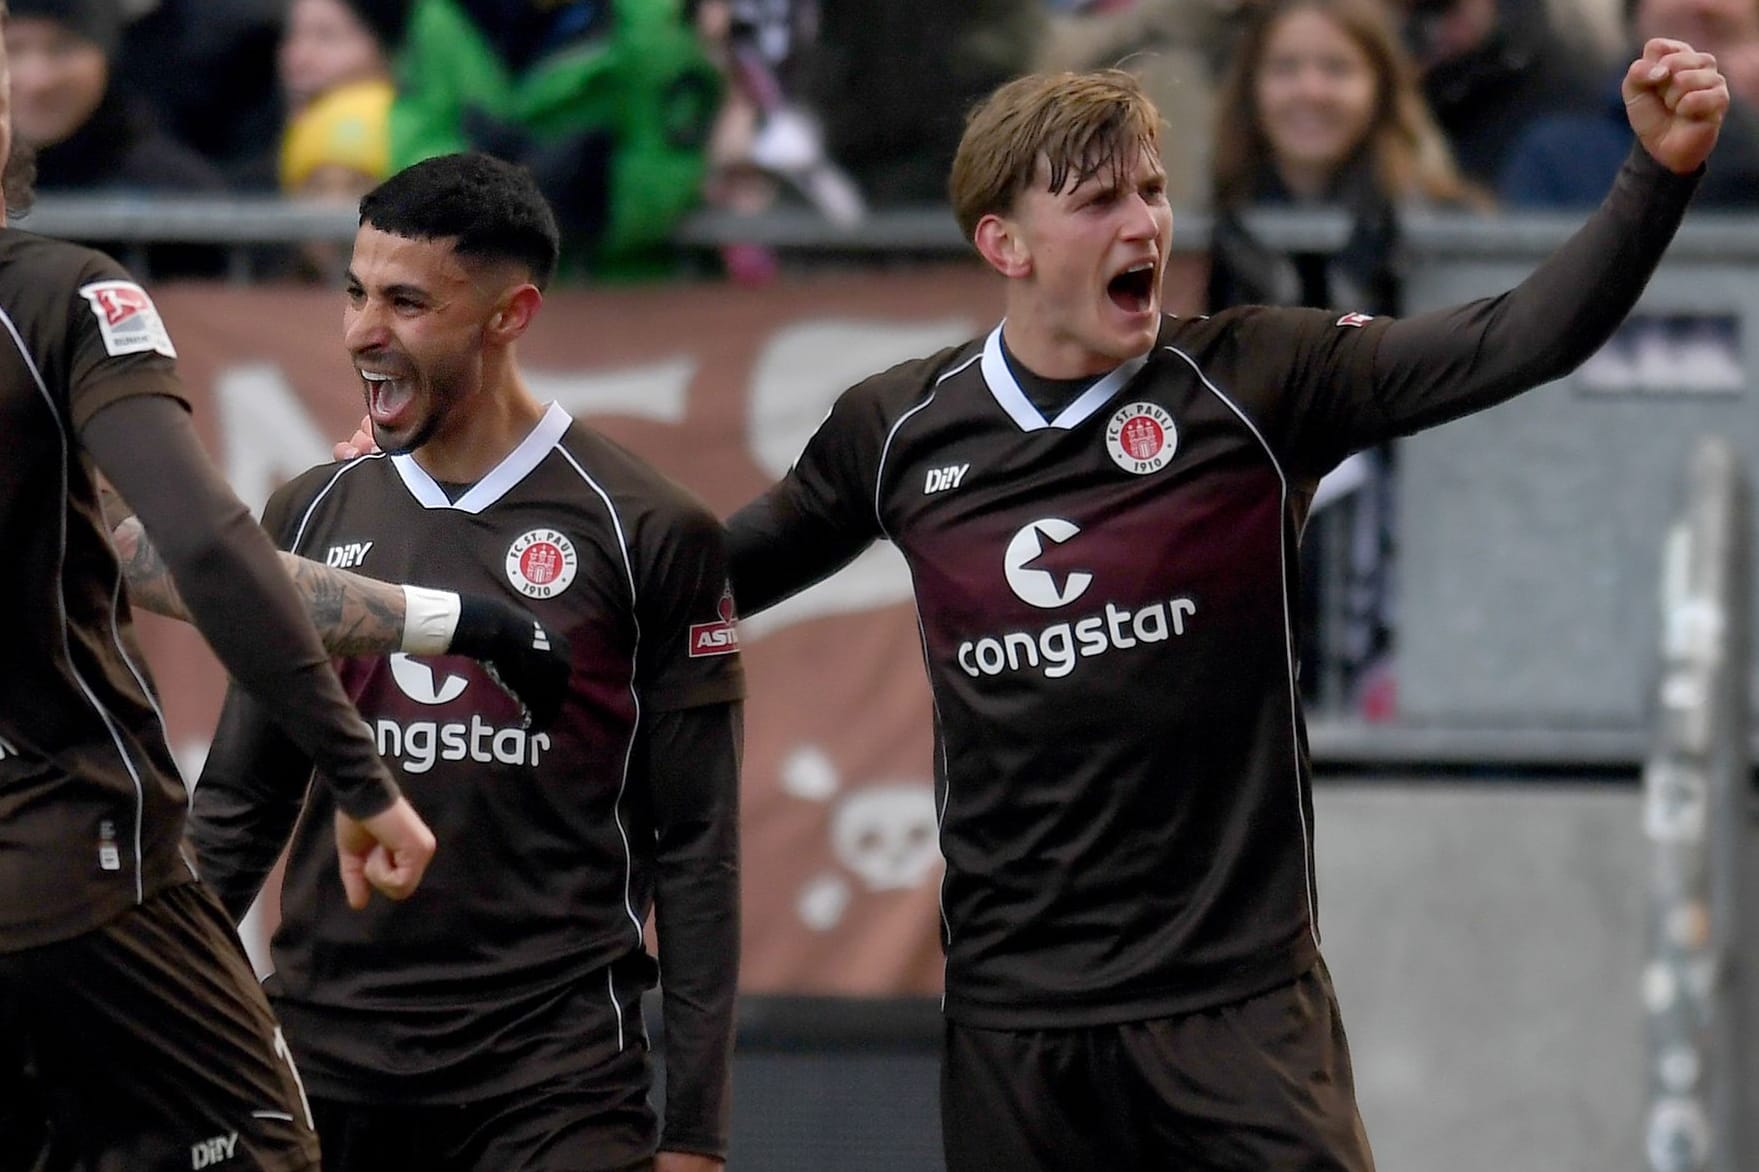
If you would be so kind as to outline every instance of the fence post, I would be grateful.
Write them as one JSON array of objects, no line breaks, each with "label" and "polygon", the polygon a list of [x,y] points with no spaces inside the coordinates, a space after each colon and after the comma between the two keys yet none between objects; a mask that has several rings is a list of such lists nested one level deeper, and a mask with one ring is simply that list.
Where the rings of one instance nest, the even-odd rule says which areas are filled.
[{"label": "fence post", "polygon": [[1743,1051],[1738,908],[1749,788],[1749,628],[1750,624],[1748,487],[1738,457],[1727,442],[1709,437],[1691,455],[1684,508],[1668,531],[1663,555],[1661,668],[1644,779],[1644,831],[1650,843],[1650,882],[1643,997],[1647,1012],[1644,1131],[1648,1172],[1738,1172],[1745,1167],[1742,1146]]}]

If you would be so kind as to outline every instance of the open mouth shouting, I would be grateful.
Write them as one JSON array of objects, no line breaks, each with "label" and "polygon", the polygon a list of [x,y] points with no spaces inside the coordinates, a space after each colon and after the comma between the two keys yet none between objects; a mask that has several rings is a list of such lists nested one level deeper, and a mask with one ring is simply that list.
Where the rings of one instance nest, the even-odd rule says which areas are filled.
[{"label": "open mouth shouting", "polygon": [[361,368],[359,372],[365,386],[368,413],[375,426],[390,431],[396,431],[404,422],[415,402],[416,392],[411,380],[383,371]]},{"label": "open mouth shouting", "polygon": [[1139,315],[1151,312],[1156,302],[1158,270],[1153,260],[1146,259],[1131,264],[1117,273],[1107,282],[1106,291],[1110,300],[1127,314]]}]

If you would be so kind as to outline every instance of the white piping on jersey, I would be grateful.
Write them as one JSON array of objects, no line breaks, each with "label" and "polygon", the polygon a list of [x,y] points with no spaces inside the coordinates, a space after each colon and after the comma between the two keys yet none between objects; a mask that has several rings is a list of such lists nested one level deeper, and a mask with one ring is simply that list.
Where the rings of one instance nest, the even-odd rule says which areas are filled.
[{"label": "white piping on jersey", "polygon": [[[626,791],[642,715],[637,676],[641,639],[640,623],[637,612],[637,587],[629,552],[629,546],[621,518],[608,493],[580,464],[566,448],[556,445],[555,449],[603,502],[617,536],[619,550],[629,585],[631,605],[630,616],[635,634],[630,661],[629,693],[634,707],[634,717],[624,757],[623,770],[613,808],[614,821],[625,851],[625,876],[624,905],[639,946],[643,940],[642,922],[633,909],[632,893],[633,877],[633,857],[627,832],[621,817],[621,804]],[[621,1008],[617,1011],[621,1022]]]},{"label": "white piping on jersey", "polygon": [[620,1053],[624,1048],[624,1032],[623,1011],[615,991],[613,970],[608,965],[607,970],[607,984],[611,1003],[615,1011],[617,1024],[617,1048]]},{"label": "white piping on jersey", "polygon": [[375,452],[348,461],[342,464],[309,503],[301,518],[288,548],[290,552],[298,553],[307,527],[318,506],[344,474],[358,467],[364,466],[367,461],[385,458],[383,454]]},{"label": "white piping on jersey", "polygon": [[1295,780],[1298,823],[1301,827],[1304,858],[1303,876],[1309,912],[1309,930],[1315,945],[1319,946],[1318,919],[1312,884],[1313,858],[1311,835],[1303,802],[1299,765],[1299,705],[1292,631],[1292,617],[1288,586],[1287,543],[1280,532],[1287,516],[1289,490],[1288,479],[1271,446],[1248,414],[1211,381],[1198,362],[1189,354],[1174,346],[1162,347],[1188,364],[1203,384],[1232,412],[1238,417],[1263,448],[1278,478],[1281,488],[1279,515],[1279,559],[1281,575],[1280,591],[1283,604],[1285,648],[1291,719],[1290,734],[1296,760]]},{"label": "white piping on jersey", "polygon": [[982,353],[982,373],[993,397],[1022,431],[1032,431],[1050,428],[1069,430],[1084,422],[1098,411],[1147,363],[1147,354],[1128,360],[1097,381],[1060,412],[1054,420],[1047,421],[1018,385],[1004,353],[1002,339],[1003,321],[987,336]]},{"label": "white piping on jersey", "polygon": [[[127,653],[123,643],[119,627],[119,610],[124,581],[124,574],[119,563],[111,598],[110,628],[113,643],[160,724],[162,729],[166,729],[167,743],[169,748],[168,731],[163,713],[156,700],[153,690],[148,684],[143,673]],[[179,769],[178,780],[183,781],[187,790],[189,785]]]},{"label": "white piping on jersey", "polygon": [[556,445],[573,421],[566,411],[552,401],[536,425],[506,457],[455,502],[451,501],[427,471],[408,453],[392,456],[391,460],[407,489],[423,507],[430,509],[452,509],[477,515],[502,498],[535,469]]},{"label": "white piping on jersey", "polygon": [[894,439],[901,428],[910,418],[933,403],[941,383],[968,368],[982,356],[975,355],[970,359],[937,377],[929,394],[923,401],[902,414],[889,429],[877,463],[873,504],[876,523],[880,531],[888,540],[893,540],[881,516],[881,495],[885,465]]},{"label": "white piping on jersey", "polygon": [[[941,384],[970,367],[982,357],[982,352],[937,377],[930,393],[923,402],[901,416],[889,431],[877,465],[874,504],[876,522],[881,532],[891,539],[881,516],[880,503],[885,463],[893,440],[906,421],[932,404]],[[944,843],[944,818],[951,787],[950,771],[947,767],[946,748],[943,737],[937,737],[942,758],[943,795],[940,808],[937,812],[937,843]],[[951,944],[952,928],[945,907],[946,870],[944,865],[937,903],[947,943]],[[917,623],[926,671],[930,663],[925,630],[918,612]],[[940,725],[938,697],[933,689],[933,671],[928,671],[931,701],[935,711],[937,727],[945,727]],[[944,864],[945,850],[943,844],[940,848]],[[912,568],[913,591],[914,595],[914,573]]]},{"label": "white piping on jersey", "polygon": [[[9,312],[0,307],[0,323],[4,325],[56,424],[62,455],[60,468],[61,507],[59,511],[58,552],[56,566],[56,596],[62,648],[69,672],[103,723],[134,786],[136,801],[134,814],[135,900],[137,904],[144,901],[143,855],[144,787],[141,777],[123,741],[114,718],[78,670],[72,656],[65,600],[65,567],[68,537],[68,509],[71,497],[68,472],[71,436],[41,373]],[[161,718],[160,730],[168,749],[169,737]]]}]

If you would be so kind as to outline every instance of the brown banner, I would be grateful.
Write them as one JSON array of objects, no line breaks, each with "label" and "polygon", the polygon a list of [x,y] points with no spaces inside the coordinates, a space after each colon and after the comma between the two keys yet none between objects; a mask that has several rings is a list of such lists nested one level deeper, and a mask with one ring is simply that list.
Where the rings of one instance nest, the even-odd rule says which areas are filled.
[{"label": "brown banner", "polygon": [[[932,791],[930,709],[906,575],[898,556],[886,546],[793,601],[744,624],[750,686],[744,790],[744,987],[751,991],[858,995],[938,992],[942,969],[937,938],[940,867]],[[867,375],[986,330],[1000,313],[997,284],[973,267],[941,267],[888,274],[855,273],[794,281],[763,290],[697,285],[552,294],[520,353],[537,397],[556,400],[698,492],[723,515],[752,497],[785,470],[840,390]],[[341,295],[306,289],[168,286],[155,293],[175,340],[203,435],[237,489],[255,509],[285,477],[327,459],[330,441],[350,432],[361,412],[358,385],[340,341]],[[205,752],[225,680],[201,642],[186,626],[146,618],[140,624],[180,757],[191,766]]]}]

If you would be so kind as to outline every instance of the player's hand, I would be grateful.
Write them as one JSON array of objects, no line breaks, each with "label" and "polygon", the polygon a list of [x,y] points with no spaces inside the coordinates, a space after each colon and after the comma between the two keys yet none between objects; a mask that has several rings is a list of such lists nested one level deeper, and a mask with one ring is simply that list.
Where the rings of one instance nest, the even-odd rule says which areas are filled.
[{"label": "player's hand", "polygon": [[1629,67],[1621,86],[1629,122],[1646,151],[1659,163],[1678,174],[1689,174],[1703,164],[1714,146],[1731,100],[1726,80],[1717,69],[1714,57],[1678,40],[1655,38],[1646,43],[1642,56]]},{"label": "player's hand", "polygon": [[374,888],[394,900],[404,899],[415,891],[436,848],[435,836],[406,799],[400,795],[390,807],[367,819],[357,821],[338,811],[334,822],[342,883],[349,905],[357,910],[365,908]]},{"label": "player's hand", "polygon": [[654,1172],[721,1172],[725,1167],[725,1161],[714,1157],[695,1153],[661,1151],[655,1157]]},{"label": "player's hand", "polygon": [[554,722],[567,695],[572,666],[569,642],[560,632],[549,629],[530,612],[493,596],[463,594],[459,595],[459,619],[450,643],[450,651],[480,660],[497,684],[523,706],[526,728],[541,730]]},{"label": "player's hand", "polygon": [[342,461],[377,452],[379,449],[372,435],[370,416],[363,416],[354,435],[333,445],[332,453],[335,460]]}]

